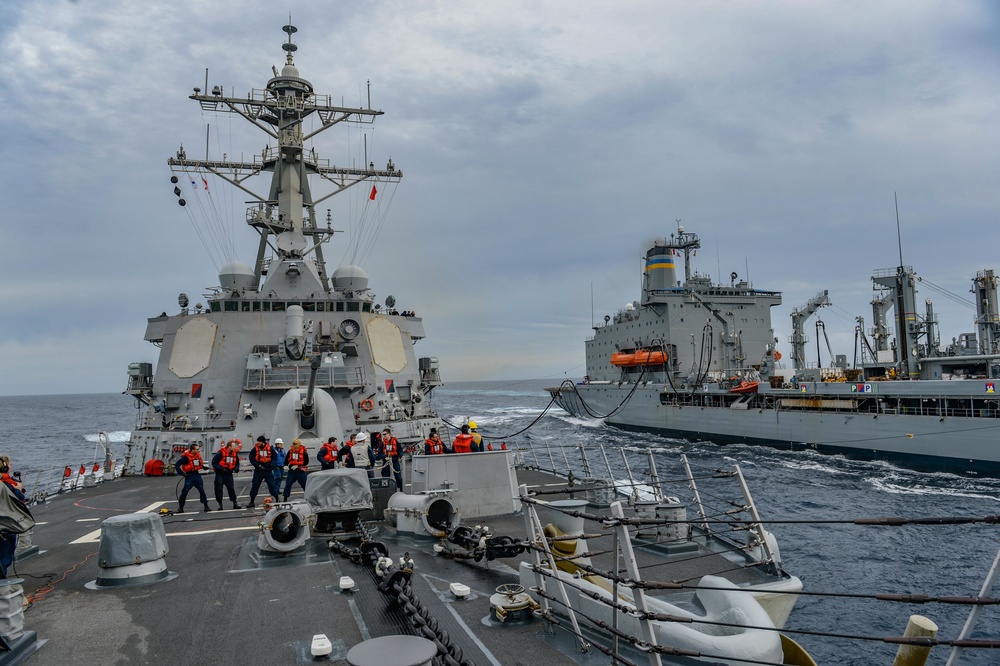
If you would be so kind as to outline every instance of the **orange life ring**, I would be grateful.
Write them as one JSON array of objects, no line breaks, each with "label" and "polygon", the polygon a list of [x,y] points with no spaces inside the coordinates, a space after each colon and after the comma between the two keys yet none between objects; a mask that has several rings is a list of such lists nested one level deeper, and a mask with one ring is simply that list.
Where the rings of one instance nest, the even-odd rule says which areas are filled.
[{"label": "orange life ring", "polygon": [[364,399],[360,404],[360,408],[365,411],[370,411],[373,409],[374,405],[373,401],[370,399]]}]

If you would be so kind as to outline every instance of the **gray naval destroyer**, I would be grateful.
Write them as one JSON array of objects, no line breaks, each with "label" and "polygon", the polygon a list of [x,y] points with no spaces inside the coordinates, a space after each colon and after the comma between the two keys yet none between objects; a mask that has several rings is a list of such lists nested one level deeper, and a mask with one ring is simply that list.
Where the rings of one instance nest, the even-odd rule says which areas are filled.
[{"label": "gray naval destroyer", "polygon": [[[221,86],[195,88],[191,97],[206,114],[236,114],[251,123],[273,142],[250,160],[192,158],[182,147],[169,162],[174,190],[182,207],[210,191],[207,176],[220,178],[250,197],[245,223],[260,236],[253,266],[233,260],[221,268],[218,284],[193,308],[185,292],[178,297],[179,312],[149,318],[144,339],[159,347],[158,363],[130,363],[126,393],[135,397],[140,411],[127,448],[125,474],[142,474],[151,460],[169,465],[194,441],[214,452],[222,441],[235,437],[246,445],[261,435],[289,442],[298,437],[312,452],[330,435],[342,440],[358,430],[381,431],[388,427],[403,446],[422,443],[431,427],[442,426],[428,397],[441,380],[435,357],[416,358],[414,345],[426,336],[422,320],[411,310],[397,311],[393,296],[377,304],[362,267],[344,264],[329,274],[323,250],[335,235],[329,209],[324,217],[318,206],[327,199],[363,185],[363,205],[374,207],[403,176],[390,158],[381,170],[366,155],[360,165],[337,166],[320,157],[310,142],[327,129],[370,125],[383,111],[335,105],[328,95],[317,94],[294,64],[290,25],[286,63],[264,86],[244,96],[226,96]],[[260,193],[252,189],[256,176],[266,186]]]},{"label": "gray naval destroyer", "polygon": [[[911,266],[900,265],[873,273],[872,326],[867,331],[862,317],[857,318],[856,335],[860,358],[850,368],[844,355],[835,357],[829,367],[807,367],[804,321],[830,300],[826,290],[792,312],[791,367],[784,365],[771,324],[771,308],[781,304],[781,292],[757,289],[733,272],[731,284],[719,284],[691,267],[700,242],[698,235],[678,226],[677,233],[657,242],[646,252],[641,300],[632,302],[593,328],[595,334],[586,341],[586,378],[581,382],[547,389],[564,410],[582,418],[599,418],[624,429],[656,432],[693,441],[762,444],[780,448],[809,449],[867,459],[889,459],[920,470],[1000,475],[1000,312],[997,305],[997,278],[992,270],[979,271],[973,280],[977,329],[941,346],[938,322],[930,298],[920,312],[916,286],[921,280]],[[677,278],[677,262],[684,260],[683,282]],[[817,321],[817,338],[826,333]]]}]

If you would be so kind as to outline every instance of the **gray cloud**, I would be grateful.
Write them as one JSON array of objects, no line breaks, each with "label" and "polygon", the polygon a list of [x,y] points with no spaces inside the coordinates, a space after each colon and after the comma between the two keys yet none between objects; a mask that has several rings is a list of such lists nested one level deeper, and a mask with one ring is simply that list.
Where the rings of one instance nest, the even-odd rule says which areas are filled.
[{"label": "gray cloud", "polygon": [[[966,299],[973,274],[995,265],[1000,88],[998,13],[991,5],[910,2],[814,4],[792,3],[440,3],[377,2],[354,6],[293,8],[299,69],[321,92],[351,105],[366,99],[369,79],[373,105],[387,112],[366,135],[376,164],[391,157],[407,175],[367,227],[382,226],[364,264],[375,292],[423,315],[428,333],[417,352],[440,357],[445,380],[582,375],[583,339],[597,320],[639,296],[640,257],[651,239],[673,232],[677,219],[703,237],[696,268],[717,278],[735,271],[761,288],[784,291],[784,304],[772,312],[779,340],[790,335],[788,312],[825,288],[836,306],[821,311],[836,352],[852,354],[854,317],[870,318],[870,271],[898,264],[893,192],[899,194],[904,260],[934,284]],[[200,156],[210,125],[212,155],[259,152],[264,138],[232,119],[203,114],[186,96],[206,77],[238,95],[262,85],[281,59],[287,10],[264,3],[65,2],[49,0],[0,9],[0,124],[4,137],[0,176],[7,253],[0,267],[0,352],[6,360],[0,394],[119,391],[130,361],[155,360],[157,350],[141,340],[147,317],[175,310],[178,291],[201,301],[224,256],[207,250],[171,192],[165,160],[180,146]],[[253,256],[255,235],[242,226],[244,197],[213,188],[211,203],[219,209],[218,231],[245,262]],[[364,192],[332,207],[337,235],[327,260],[351,256]],[[971,329],[971,310],[927,287],[919,295],[934,298],[945,339]],[[349,142],[321,143],[317,150],[337,163],[359,159],[364,137],[355,130]]]}]

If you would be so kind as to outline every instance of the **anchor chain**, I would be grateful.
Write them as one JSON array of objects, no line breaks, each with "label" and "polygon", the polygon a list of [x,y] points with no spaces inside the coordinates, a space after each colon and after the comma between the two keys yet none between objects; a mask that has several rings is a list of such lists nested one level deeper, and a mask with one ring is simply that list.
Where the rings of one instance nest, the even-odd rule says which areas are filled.
[{"label": "anchor chain", "polygon": [[357,531],[363,536],[359,547],[352,547],[332,539],[329,544],[330,549],[356,564],[369,563],[380,580],[378,590],[396,601],[405,613],[410,623],[418,634],[435,643],[439,654],[431,661],[439,666],[475,666],[474,662],[465,658],[462,648],[451,640],[449,635],[413,590],[410,579],[413,572],[413,562],[407,551],[401,559],[402,564],[398,565],[391,560],[387,547],[380,542],[372,540],[365,526],[360,524]]}]

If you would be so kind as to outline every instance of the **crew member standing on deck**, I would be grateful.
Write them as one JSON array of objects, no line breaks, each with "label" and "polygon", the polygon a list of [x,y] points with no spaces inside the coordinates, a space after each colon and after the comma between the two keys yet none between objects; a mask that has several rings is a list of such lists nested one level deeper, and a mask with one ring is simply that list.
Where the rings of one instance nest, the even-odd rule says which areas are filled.
[{"label": "crew member standing on deck", "polygon": [[338,453],[338,459],[342,466],[346,468],[355,468],[355,463],[352,451],[356,441],[356,434],[352,434],[347,441],[345,441],[343,446]]},{"label": "crew member standing on deck", "polygon": [[238,439],[231,439],[214,455],[211,462],[215,475],[214,483],[215,495],[219,509],[223,509],[223,487],[226,488],[234,510],[243,508],[237,503],[237,497],[234,484],[234,474],[239,472]]},{"label": "crew member standing on deck", "polygon": [[20,480],[20,472],[17,473],[17,478],[11,475],[11,462],[8,456],[0,456],[0,481],[7,485],[15,496],[22,501],[25,501],[26,497],[24,493],[24,487]]},{"label": "crew member standing on deck", "polygon": [[473,449],[472,448],[473,438],[470,433],[470,429],[468,425],[462,425],[460,433],[453,442],[452,447],[455,453],[471,453]]},{"label": "crew member standing on deck", "polygon": [[289,469],[283,493],[283,500],[288,501],[293,484],[298,482],[304,491],[306,485],[307,471],[307,466],[309,462],[309,454],[299,438],[293,440],[286,459],[287,463]]},{"label": "crew member standing on deck", "polygon": [[369,443],[368,433],[363,431],[358,433],[351,448],[351,454],[353,458],[355,468],[365,468],[369,478],[373,478],[373,466],[375,458],[374,453]]},{"label": "crew member standing on deck", "polygon": [[200,472],[204,467],[204,463],[200,453],[200,444],[192,443],[189,448],[179,459],[175,465],[177,473],[184,476],[183,488],[178,499],[178,513],[184,513],[184,505],[189,491],[194,487],[198,489],[205,513],[211,511],[208,502]]},{"label": "crew member standing on deck", "polygon": [[[19,475],[16,477],[11,474],[11,462],[9,457],[0,455],[0,480],[7,489],[0,488],[0,492],[8,492],[23,503],[26,498],[23,485],[19,480]],[[0,533],[0,577],[7,578],[8,570],[13,564],[19,541],[19,534],[13,533]],[[30,513],[22,504],[25,512]]]},{"label": "crew member standing on deck", "polygon": [[386,428],[383,432],[381,438],[383,453],[386,463],[382,470],[382,477],[388,477],[390,465],[394,477],[397,491],[403,491],[403,484],[401,470],[401,454],[402,452],[397,439],[392,434],[390,429]]},{"label": "crew member standing on deck", "polygon": [[276,502],[278,498],[278,489],[274,479],[274,451],[263,436],[258,436],[254,449],[250,451],[249,460],[254,469],[249,496],[250,497],[249,508],[254,508],[256,496],[262,482],[266,483],[270,494]]},{"label": "crew member standing on deck", "polygon": [[273,444],[274,464],[274,472],[275,486],[280,489],[284,476],[284,468],[286,464],[286,452],[283,446],[283,441],[280,437],[275,439]]},{"label": "crew member standing on deck", "polygon": [[485,451],[485,449],[482,436],[477,431],[477,423],[470,420],[468,425],[470,429],[473,440],[472,443],[472,452],[480,452]]},{"label": "crew member standing on deck", "polygon": [[337,438],[332,436],[323,444],[317,455],[321,465],[322,470],[337,468],[336,467],[338,456]]},{"label": "crew member standing on deck", "polygon": [[443,454],[445,451],[444,442],[441,440],[436,428],[431,428],[429,436],[425,441],[424,455]]}]

